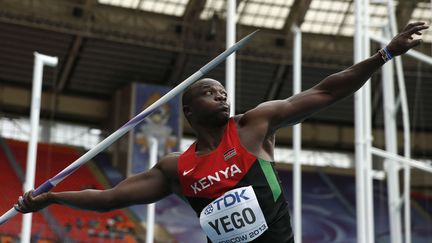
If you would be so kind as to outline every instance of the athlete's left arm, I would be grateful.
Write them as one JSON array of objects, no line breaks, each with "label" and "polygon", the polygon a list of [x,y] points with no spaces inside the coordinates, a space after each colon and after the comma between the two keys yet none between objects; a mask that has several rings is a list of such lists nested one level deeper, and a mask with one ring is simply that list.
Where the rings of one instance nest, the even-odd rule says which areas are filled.
[{"label": "athlete's left arm", "polygon": [[[314,113],[352,94],[360,88],[371,76],[376,71],[385,63],[380,54],[378,53],[371,57],[344,70],[327,77],[315,86],[289,98],[284,100],[276,100],[263,103],[251,110],[245,113],[241,120],[245,123],[259,124],[262,127],[266,127],[267,135],[275,133],[273,132],[282,126],[295,124],[300,122]],[[387,48],[393,56],[404,54],[410,49],[420,44],[420,39],[413,40],[413,34],[421,35],[421,31],[428,28],[423,22],[418,22],[407,25],[404,30],[393,38],[391,42],[387,45]]]}]

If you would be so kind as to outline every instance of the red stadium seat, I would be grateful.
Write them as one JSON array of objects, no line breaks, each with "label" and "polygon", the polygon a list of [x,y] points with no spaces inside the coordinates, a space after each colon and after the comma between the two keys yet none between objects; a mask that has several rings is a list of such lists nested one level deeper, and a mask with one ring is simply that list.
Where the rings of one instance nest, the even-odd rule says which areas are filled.
[{"label": "red stadium seat", "polygon": [[[71,226],[68,236],[74,240],[80,242],[101,242],[101,237],[98,237],[98,233],[106,231],[105,226],[108,219],[119,215],[124,219],[128,217],[120,210],[104,213],[82,211],[58,205],[49,206],[49,211],[57,220],[59,224],[63,227],[68,224]],[[35,183],[36,187],[55,175],[79,157],[78,152],[73,148],[59,145],[39,144],[38,148],[36,174],[36,179]],[[18,196],[22,194],[22,186],[7,160],[2,150],[0,156],[0,170],[2,175],[0,177],[0,185],[8,185],[6,190],[2,190],[5,200],[1,200],[0,208],[3,213],[10,208],[16,200]],[[102,189],[103,185],[99,182],[88,166],[84,165],[73,174],[59,184],[53,191],[78,190],[89,188]],[[33,223],[32,232],[40,232],[41,238],[57,238],[40,213],[35,213],[33,217]],[[27,143],[11,140],[7,140],[8,144],[22,168],[25,168],[25,164],[27,151]],[[0,233],[6,233],[18,235],[20,232],[21,214],[0,228]],[[88,222],[91,220],[96,220],[100,226],[95,236],[88,236]],[[81,219],[82,227],[78,228],[76,224],[77,219]],[[109,243],[117,240],[108,238]],[[108,237],[106,233],[102,238]]]}]

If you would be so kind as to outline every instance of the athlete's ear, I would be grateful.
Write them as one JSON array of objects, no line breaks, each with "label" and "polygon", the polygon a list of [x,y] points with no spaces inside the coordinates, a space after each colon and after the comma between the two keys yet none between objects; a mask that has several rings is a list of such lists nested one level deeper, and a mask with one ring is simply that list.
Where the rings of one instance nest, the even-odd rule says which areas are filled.
[{"label": "athlete's ear", "polygon": [[188,118],[191,114],[192,113],[189,105],[183,105],[183,112],[186,118]]}]

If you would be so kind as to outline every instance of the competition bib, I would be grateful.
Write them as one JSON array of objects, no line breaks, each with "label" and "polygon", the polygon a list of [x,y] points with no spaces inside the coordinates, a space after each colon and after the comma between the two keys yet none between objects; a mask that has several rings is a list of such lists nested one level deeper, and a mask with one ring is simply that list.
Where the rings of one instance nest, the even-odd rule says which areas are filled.
[{"label": "competition bib", "polygon": [[266,231],[268,227],[252,186],[247,186],[230,190],[207,205],[200,214],[200,222],[201,226],[211,241],[216,243],[233,242],[248,242],[253,240]]}]

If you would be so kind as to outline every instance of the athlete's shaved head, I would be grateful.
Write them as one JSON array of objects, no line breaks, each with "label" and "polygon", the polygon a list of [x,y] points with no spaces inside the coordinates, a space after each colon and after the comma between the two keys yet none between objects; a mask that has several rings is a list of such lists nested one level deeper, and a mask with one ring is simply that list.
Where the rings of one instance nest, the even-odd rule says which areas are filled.
[{"label": "athlete's shaved head", "polygon": [[204,78],[199,80],[186,89],[183,93],[182,98],[182,105],[189,105],[192,100],[194,97],[194,90],[198,89],[197,88],[207,84],[212,84],[217,83],[221,85],[222,84],[218,81],[214,79],[208,78]]}]

